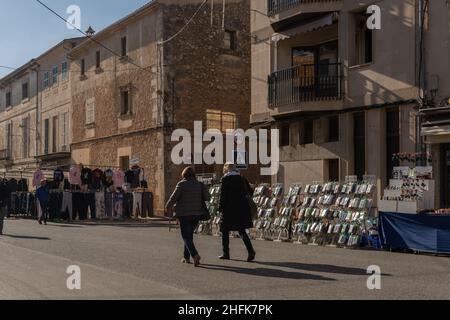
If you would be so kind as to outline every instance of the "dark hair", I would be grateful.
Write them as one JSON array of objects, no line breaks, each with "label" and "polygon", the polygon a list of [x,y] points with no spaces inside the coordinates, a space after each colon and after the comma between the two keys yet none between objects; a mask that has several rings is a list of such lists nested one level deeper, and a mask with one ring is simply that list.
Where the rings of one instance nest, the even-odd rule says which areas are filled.
[{"label": "dark hair", "polygon": [[188,167],[184,169],[182,173],[182,177],[185,179],[189,179],[196,178],[196,175],[194,169],[192,167]]}]

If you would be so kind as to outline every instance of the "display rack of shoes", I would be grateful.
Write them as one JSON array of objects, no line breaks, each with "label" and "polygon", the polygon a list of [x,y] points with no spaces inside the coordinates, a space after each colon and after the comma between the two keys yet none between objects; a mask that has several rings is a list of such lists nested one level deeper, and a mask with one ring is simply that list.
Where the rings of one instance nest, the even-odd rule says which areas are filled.
[{"label": "display rack of shoes", "polygon": [[279,209],[283,195],[284,189],[282,184],[276,184],[271,187],[266,184],[262,184],[256,188],[254,195],[254,200],[258,207],[258,213],[257,218],[254,224],[256,231],[256,239],[261,240],[273,240],[273,234],[275,231],[273,224],[277,213]]},{"label": "display rack of shoes", "polygon": [[279,242],[291,240],[292,232],[292,225],[294,217],[297,216],[297,211],[301,198],[300,196],[302,187],[300,183],[292,184],[287,193],[282,199],[281,204],[273,223],[274,237],[275,235],[274,241]]}]

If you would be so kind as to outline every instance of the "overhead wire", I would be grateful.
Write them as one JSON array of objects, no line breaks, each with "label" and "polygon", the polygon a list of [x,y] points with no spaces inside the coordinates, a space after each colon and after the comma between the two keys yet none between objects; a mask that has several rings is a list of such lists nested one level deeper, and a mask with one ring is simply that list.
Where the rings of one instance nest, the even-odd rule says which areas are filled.
[{"label": "overhead wire", "polygon": [[[122,59],[125,57],[117,53],[113,50],[103,44],[99,41],[97,41],[94,37],[89,35],[63,17],[54,10],[40,0],[36,0],[36,2],[37,2],[49,11],[67,24],[70,25],[76,30],[82,34],[90,40],[97,44],[109,52],[118,57]],[[129,59],[127,59],[127,62],[147,72],[152,72]]]}]

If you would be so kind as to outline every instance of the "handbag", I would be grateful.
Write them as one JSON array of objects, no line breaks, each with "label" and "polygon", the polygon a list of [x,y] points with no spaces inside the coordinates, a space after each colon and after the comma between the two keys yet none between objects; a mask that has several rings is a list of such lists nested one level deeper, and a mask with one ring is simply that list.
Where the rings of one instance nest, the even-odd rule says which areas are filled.
[{"label": "handbag", "polygon": [[252,221],[258,218],[258,207],[250,194],[250,192],[248,189],[247,183],[243,177],[242,180],[242,181],[244,185],[244,189],[246,193],[246,199],[249,205]]},{"label": "handbag", "polygon": [[204,185],[205,184],[201,183],[201,195],[202,209],[202,213],[199,217],[199,220],[202,221],[210,221],[211,219],[211,215],[208,209],[203,196],[204,194]]}]

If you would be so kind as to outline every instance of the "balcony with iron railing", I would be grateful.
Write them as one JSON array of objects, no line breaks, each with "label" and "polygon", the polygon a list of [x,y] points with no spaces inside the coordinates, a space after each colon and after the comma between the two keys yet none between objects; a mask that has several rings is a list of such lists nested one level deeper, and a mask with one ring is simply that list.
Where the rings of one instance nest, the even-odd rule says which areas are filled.
[{"label": "balcony with iron railing", "polygon": [[296,16],[303,15],[305,19],[309,19],[315,14],[323,13],[328,12],[334,12],[338,11],[342,9],[342,0],[268,0],[267,5],[268,15],[271,19],[272,23],[282,22],[281,20],[292,18]]},{"label": "balcony with iron railing", "polygon": [[[283,107],[289,107],[289,109],[298,111],[300,104],[307,106],[309,104],[312,106],[317,104],[317,102],[338,102],[330,109],[335,109],[342,105],[343,96],[343,80],[341,63],[325,63],[321,64],[314,64],[300,65],[277,71],[270,75],[268,81],[269,91],[268,96],[270,109],[276,108],[283,109]],[[321,103],[325,108],[327,103]],[[313,109],[307,111],[316,111]]]}]

